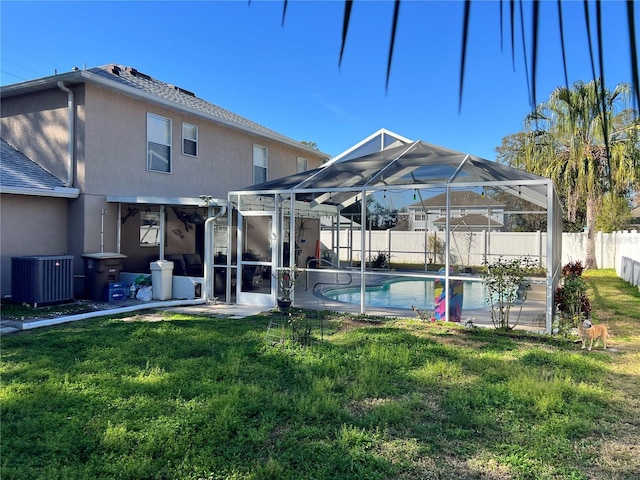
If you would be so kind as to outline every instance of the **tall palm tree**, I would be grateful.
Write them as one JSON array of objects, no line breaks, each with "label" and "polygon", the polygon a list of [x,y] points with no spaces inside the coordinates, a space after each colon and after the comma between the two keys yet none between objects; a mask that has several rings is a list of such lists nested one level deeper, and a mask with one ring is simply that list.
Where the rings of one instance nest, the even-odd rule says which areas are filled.
[{"label": "tall palm tree", "polygon": [[527,118],[526,124],[529,129],[528,140],[519,163],[528,170],[552,178],[556,186],[564,195],[569,217],[573,217],[581,201],[586,202],[586,222],[588,236],[585,267],[596,268],[595,247],[595,231],[597,212],[605,194],[615,195],[628,191],[638,184],[640,177],[640,166],[638,136],[640,125],[637,115],[627,107],[630,86],[621,83],[612,91],[602,87],[599,79],[588,83],[576,82],[570,87],[560,87],[553,91],[548,101],[540,104]]}]

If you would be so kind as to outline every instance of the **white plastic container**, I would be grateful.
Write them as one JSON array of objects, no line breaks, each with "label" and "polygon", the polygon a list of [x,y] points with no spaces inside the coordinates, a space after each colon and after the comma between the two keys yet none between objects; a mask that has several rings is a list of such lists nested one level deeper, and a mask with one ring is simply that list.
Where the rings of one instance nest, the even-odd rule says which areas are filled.
[{"label": "white plastic container", "polygon": [[165,260],[159,260],[150,264],[151,274],[152,278],[153,296],[153,300],[168,300],[172,298],[172,282],[173,262]]}]

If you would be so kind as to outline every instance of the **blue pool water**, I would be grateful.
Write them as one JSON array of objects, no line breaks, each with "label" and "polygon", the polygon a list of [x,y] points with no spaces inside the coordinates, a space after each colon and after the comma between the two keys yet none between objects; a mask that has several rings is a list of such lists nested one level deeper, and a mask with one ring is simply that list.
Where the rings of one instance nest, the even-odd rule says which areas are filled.
[{"label": "blue pool water", "polygon": [[[421,309],[434,309],[434,279],[395,279],[383,283],[378,286],[366,286],[365,301],[367,306],[408,309],[414,306]],[[481,309],[487,307],[485,287],[482,282],[464,281],[463,309]],[[325,291],[324,295],[334,300],[347,303],[360,304],[360,287],[351,287]]]}]

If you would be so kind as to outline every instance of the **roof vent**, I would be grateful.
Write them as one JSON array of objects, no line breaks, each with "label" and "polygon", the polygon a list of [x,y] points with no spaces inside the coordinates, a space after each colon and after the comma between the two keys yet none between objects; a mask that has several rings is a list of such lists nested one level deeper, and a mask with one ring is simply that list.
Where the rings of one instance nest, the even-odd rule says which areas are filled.
[{"label": "roof vent", "polygon": [[126,67],[125,71],[126,71],[132,75],[138,77],[143,78],[149,80],[151,80],[151,76],[150,76],[139,71],[132,67]]},{"label": "roof vent", "polygon": [[196,96],[195,93],[174,85],[170,85],[170,87],[177,91],[186,95],[194,97]]}]

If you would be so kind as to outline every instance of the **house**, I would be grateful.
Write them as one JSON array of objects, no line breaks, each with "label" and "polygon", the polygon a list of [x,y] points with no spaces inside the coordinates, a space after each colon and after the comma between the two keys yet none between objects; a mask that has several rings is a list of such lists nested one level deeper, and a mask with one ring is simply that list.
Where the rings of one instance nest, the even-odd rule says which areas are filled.
[{"label": "house", "polygon": [[[451,230],[479,231],[483,230],[500,231],[504,225],[504,215],[505,205],[500,203],[472,190],[453,190],[450,194],[450,217],[449,221]],[[447,206],[446,201],[446,191],[423,199],[407,207],[409,215],[411,230],[416,231],[445,231]]]},{"label": "house", "polygon": [[[202,259],[206,254],[226,256],[228,224],[227,191],[318,167],[328,155],[200,98],[193,92],[159,80],[134,68],[114,64],[64,73],[1,87],[2,175],[0,179],[2,200],[1,288],[3,297],[11,293],[10,263],[13,256],[51,254],[73,255],[76,297],[83,294],[86,255],[116,253],[121,260],[120,271],[149,272],[152,261],[172,256],[177,259],[196,258],[196,268],[187,273],[188,266],[176,260],[173,273],[202,274]],[[205,220],[218,216],[213,222],[215,251],[207,251]]]}]

